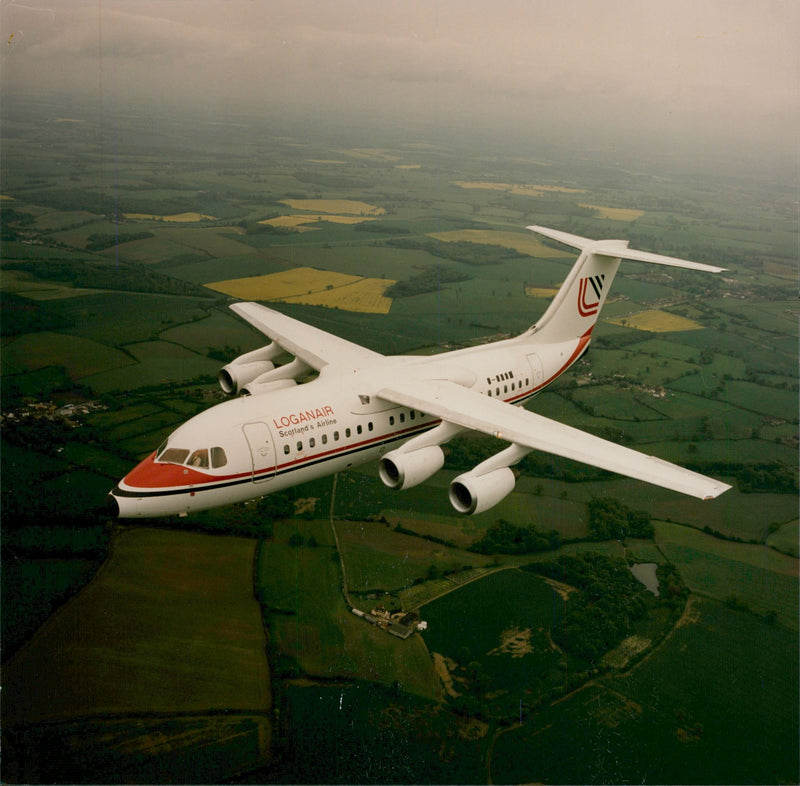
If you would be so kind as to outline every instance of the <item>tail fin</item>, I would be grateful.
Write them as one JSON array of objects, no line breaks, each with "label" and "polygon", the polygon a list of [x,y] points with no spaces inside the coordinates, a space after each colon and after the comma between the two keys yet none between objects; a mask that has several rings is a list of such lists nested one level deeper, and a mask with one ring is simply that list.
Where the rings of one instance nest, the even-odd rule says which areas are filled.
[{"label": "tail fin", "polygon": [[580,256],[543,316],[529,332],[535,332],[538,338],[551,342],[566,341],[588,335],[596,322],[610,289],[621,260],[640,261],[708,272],[722,272],[722,268],[628,248],[628,241],[618,240],[593,240],[556,230],[538,226],[529,226],[528,229],[564,244],[581,250]]}]

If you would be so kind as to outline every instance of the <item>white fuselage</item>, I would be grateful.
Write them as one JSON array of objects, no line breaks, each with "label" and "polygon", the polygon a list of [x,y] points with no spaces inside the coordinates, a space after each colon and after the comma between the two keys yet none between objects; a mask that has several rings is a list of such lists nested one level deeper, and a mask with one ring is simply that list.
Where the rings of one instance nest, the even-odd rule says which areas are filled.
[{"label": "white fuselage", "polygon": [[252,499],[374,460],[441,422],[436,417],[380,399],[376,394],[393,376],[431,380],[445,379],[511,404],[521,404],[549,384],[577,360],[588,345],[590,335],[557,344],[537,345],[529,333],[516,338],[429,357],[406,356],[382,357],[367,367],[342,371],[327,366],[310,382],[232,399],[195,416],[173,432],[164,448],[146,458],[119,483],[109,497],[120,517],[148,517],[182,514]]}]

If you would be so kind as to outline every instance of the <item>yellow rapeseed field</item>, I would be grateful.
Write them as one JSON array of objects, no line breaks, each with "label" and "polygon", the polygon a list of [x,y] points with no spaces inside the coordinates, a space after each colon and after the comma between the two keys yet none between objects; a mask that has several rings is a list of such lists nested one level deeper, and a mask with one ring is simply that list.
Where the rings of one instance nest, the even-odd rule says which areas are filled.
[{"label": "yellow rapeseed field", "polygon": [[469,229],[430,233],[428,236],[447,242],[466,241],[470,242],[503,246],[537,258],[548,258],[571,257],[569,253],[553,249],[543,244],[531,233],[525,234],[510,231],[494,230],[479,230]]},{"label": "yellow rapeseed field", "polygon": [[528,286],[525,287],[525,292],[528,297],[539,298],[548,298],[553,296],[559,291],[555,288],[543,288]]},{"label": "yellow rapeseed field", "polygon": [[385,290],[395,282],[387,279],[363,278],[350,284],[329,290],[309,294],[286,297],[282,298],[282,302],[288,302],[329,307],[354,312],[384,314],[389,313],[392,303],[392,299],[384,295]]},{"label": "yellow rapeseed field", "polygon": [[257,222],[261,224],[282,227],[288,227],[292,228],[302,226],[306,224],[320,222],[326,222],[342,224],[356,224],[374,220],[373,218],[362,216],[349,216],[326,214],[317,216],[305,214],[292,214],[294,215],[281,216]]},{"label": "yellow rapeseed field", "polygon": [[351,275],[305,267],[299,267],[277,273],[208,283],[207,287],[241,299],[262,300],[278,300],[303,294],[310,294],[350,284],[360,280],[359,276]]},{"label": "yellow rapeseed field", "polygon": [[624,221],[629,222],[637,219],[643,215],[644,211],[636,209],[631,209],[617,208],[585,204],[581,204],[578,206],[595,210],[598,212],[598,217],[602,219]]},{"label": "yellow rapeseed field", "polygon": [[320,213],[340,214],[362,216],[372,216],[383,215],[386,211],[382,208],[364,202],[352,200],[320,199],[288,199],[280,201],[294,209]]},{"label": "yellow rapeseed field", "polygon": [[363,313],[388,313],[391,307],[392,299],[384,296],[385,290],[395,282],[387,279],[368,278],[331,271],[319,270],[307,267],[300,267],[278,273],[207,283],[207,287],[243,300],[277,301],[316,305]]},{"label": "yellow rapeseed field", "polygon": [[558,186],[531,184],[515,184],[499,182],[483,181],[452,181],[454,185],[467,189],[480,189],[506,191],[516,194],[532,196],[538,196],[546,192],[571,193],[586,193],[585,189],[578,189]]},{"label": "yellow rapeseed field", "polygon": [[606,320],[612,324],[653,332],[673,332],[702,329],[703,325],[693,320],[660,310],[646,310],[638,313]]},{"label": "yellow rapeseed field", "polygon": [[217,220],[212,216],[195,212],[186,212],[184,213],[169,215],[144,214],[140,213],[125,213],[124,217],[128,219],[137,220],[159,220],[167,222],[184,223],[198,222],[204,220]]}]

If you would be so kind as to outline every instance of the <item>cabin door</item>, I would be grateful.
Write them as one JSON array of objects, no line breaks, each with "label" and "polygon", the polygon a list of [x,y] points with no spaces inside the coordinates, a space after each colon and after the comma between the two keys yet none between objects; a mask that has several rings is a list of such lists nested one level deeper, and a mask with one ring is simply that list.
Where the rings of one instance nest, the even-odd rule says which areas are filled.
[{"label": "cabin door", "polygon": [[261,422],[246,423],[243,428],[250,450],[252,462],[253,482],[264,482],[274,477],[276,469],[276,456],[275,447],[271,433],[265,423]]},{"label": "cabin door", "polygon": [[535,354],[529,354],[527,357],[532,373],[533,388],[537,389],[543,384],[544,378],[542,362],[539,356]]}]

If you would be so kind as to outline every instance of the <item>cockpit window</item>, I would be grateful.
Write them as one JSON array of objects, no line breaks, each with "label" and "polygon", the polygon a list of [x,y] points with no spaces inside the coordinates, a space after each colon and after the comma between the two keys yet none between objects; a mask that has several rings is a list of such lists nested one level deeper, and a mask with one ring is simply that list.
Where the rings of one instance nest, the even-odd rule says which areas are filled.
[{"label": "cockpit window", "polygon": [[208,449],[203,449],[195,450],[190,457],[187,463],[190,467],[205,468],[209,468],[209,456]]},{"label": "cockpit window", "polygon": [[224,450],[220,447],[212,447],[210,452],[211,460],[211,464],[213,468],[219,468],[225,466],[227,463],[227,458]]},{"label": "cockpit window", "polygon": [[157,455],[157,461],[166,463],[183,464],[189,454],[189,450],[185,449],[171,448],[166,448]]}]

